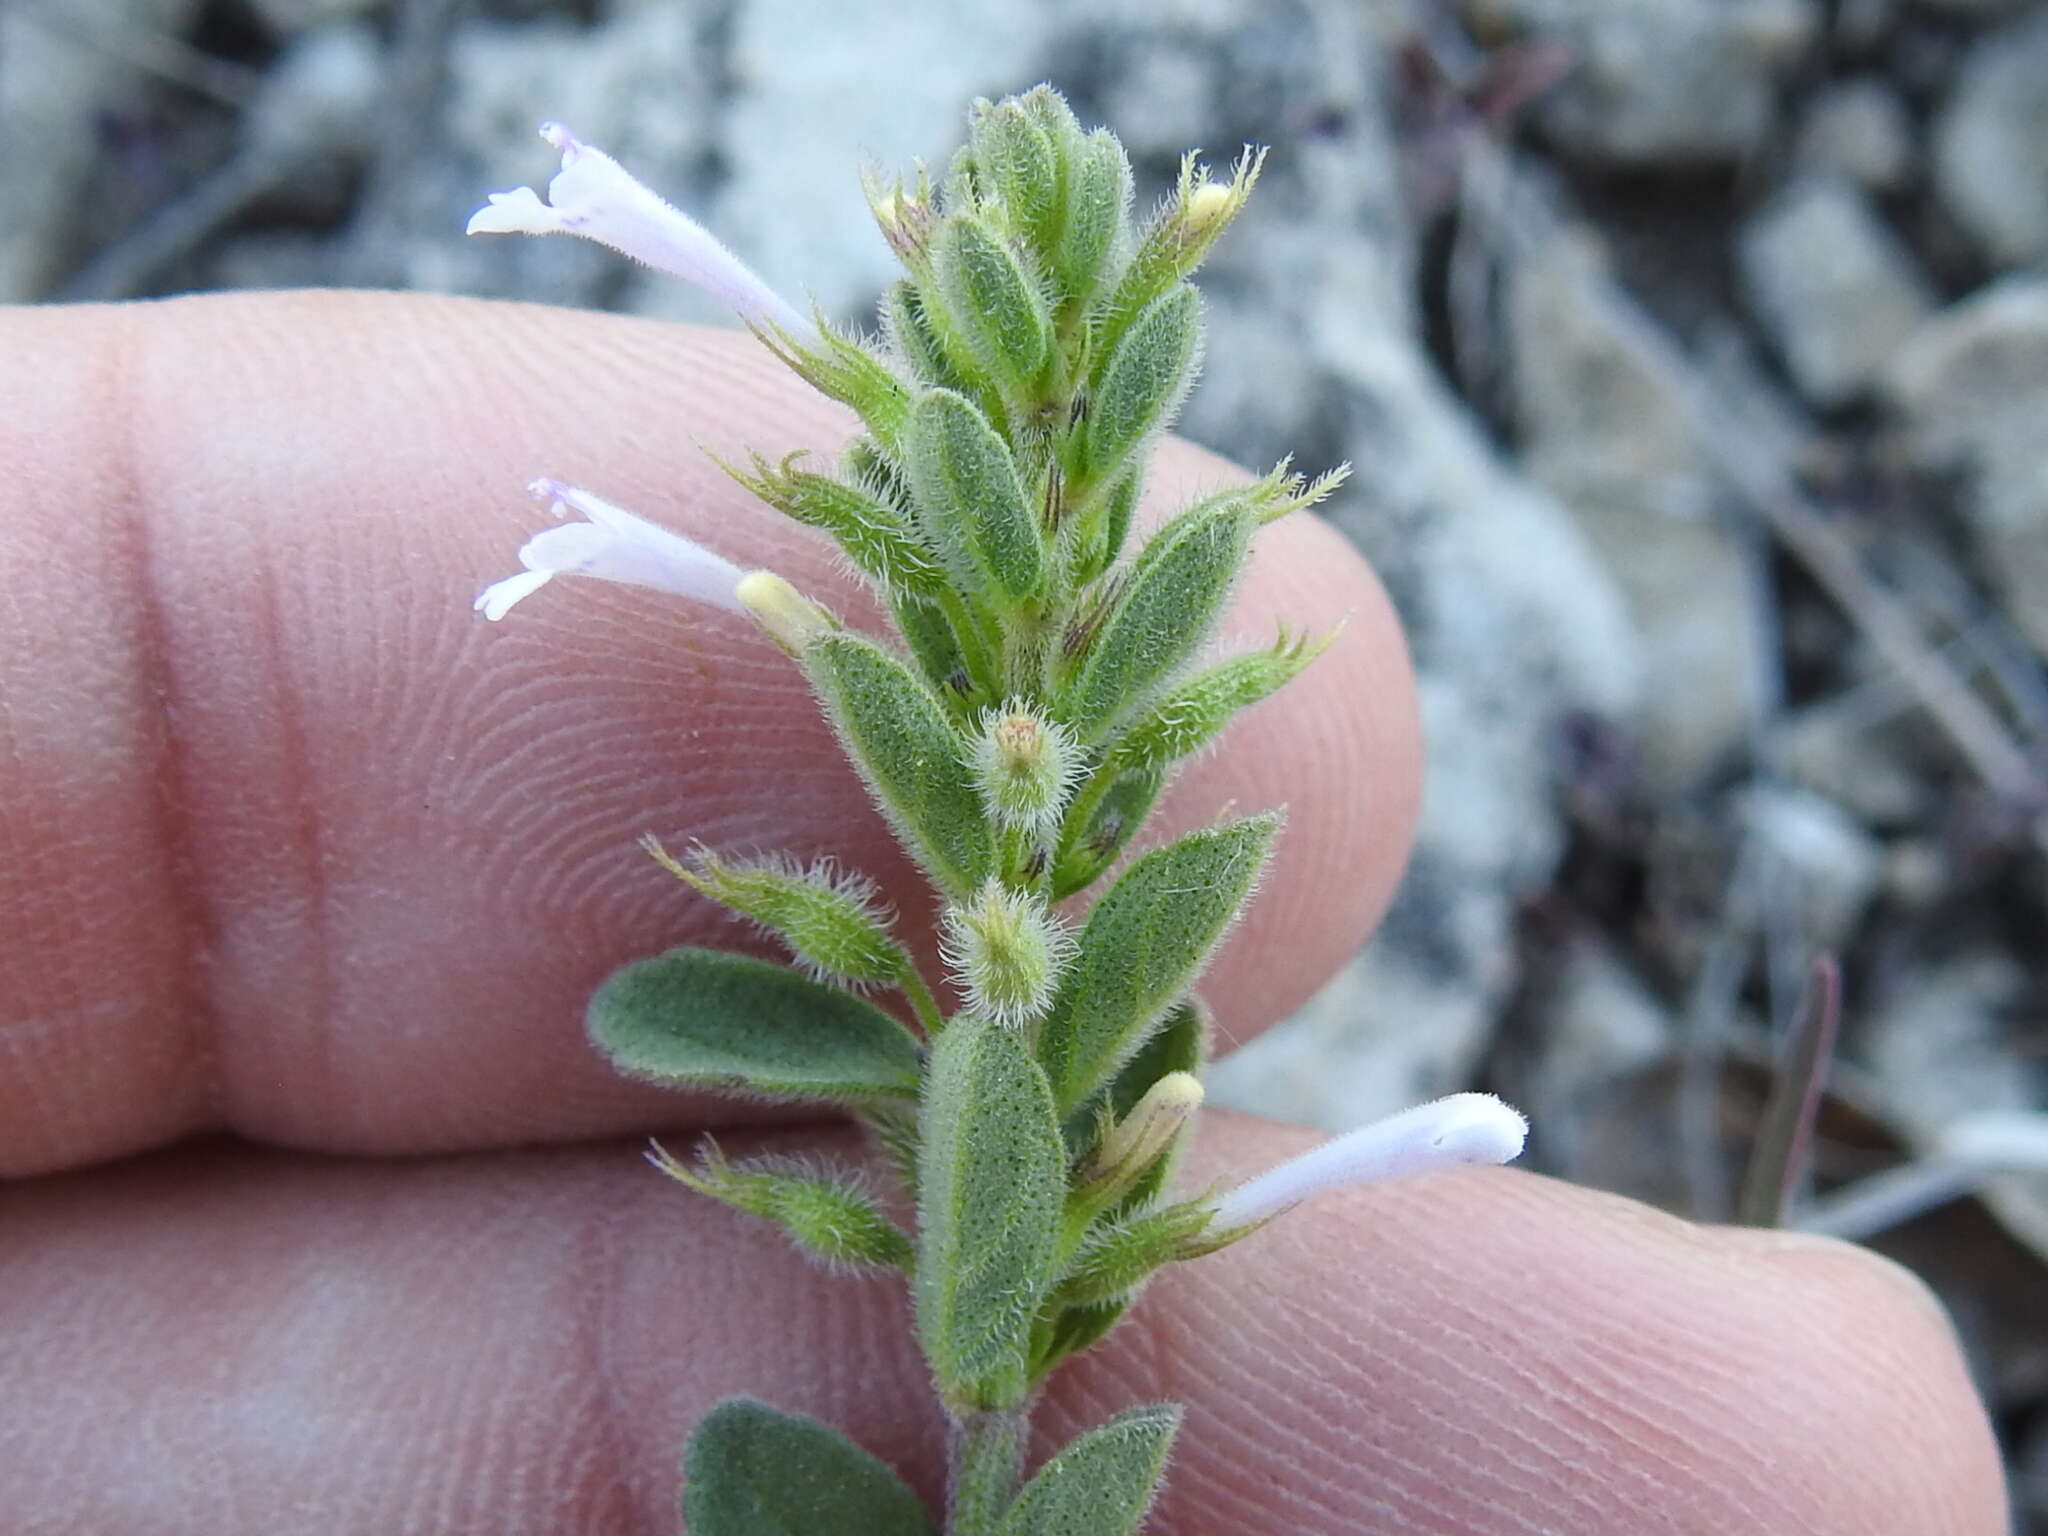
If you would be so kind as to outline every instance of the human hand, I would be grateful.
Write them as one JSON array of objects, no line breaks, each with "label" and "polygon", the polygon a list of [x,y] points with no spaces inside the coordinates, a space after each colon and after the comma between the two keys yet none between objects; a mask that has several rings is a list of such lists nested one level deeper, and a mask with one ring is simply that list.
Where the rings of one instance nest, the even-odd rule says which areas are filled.
[{"label": "human hand", "polygon": [[[919,891],[782,656],[739,619],[593,583],[543,594],[503,628],[475,621],[467,601],[536,522],[519,484],[533,470],[575,481],[861,613],[821,545],[753,504],[697,451],[841,437],[845,423],[742,338],[539,309],[359,295],[297,295],[0,315],[0,425],[14,470],[14,579],[0,617],[0,1170],[19,1180],[0,1197],[0,1479],[10,1532],[659,1532],[673,1529],[678,1451],[694,1420],[734,1391],[826,1418],[933,1492],[938,1419],[892,1283],[825,1284],[764,1231],[647,1173],[623,1138],[764,1117],[615,1080],[573,1024],[591,987],[619,962],[684,940],[730,943],[726,921],[635,852],[637,833],[839,855],[902,894]],[[1059,1377],[1039,1426],[1049,1445],[1133,1402],[1177,1397],[1189,1414],[1155,1530],[1200,1533],[1994,1533],[2004,1528],[1995,1452],[1943,1318],[1903,1274],[1853,1249],[1771,1234],[1707,1230],[1527,1174],[1486,1169],[1334,1195],[1224,1254],[1168,1271],[1111,1343]],[[1227,799],[1291,807],[1271,879],[1203,990],[1240,1040],[1301,1002],[1377,920],[1407,849],[1419,753],[1407,665],[1383,596],[1335,534],[1298,518],[1269,529],[1231,632],[1351,617],[1335,649],[1183,776],[1166,821],[1203,822]],[[1212,1114],[1193,1175],[1258,1168],[1313,1140],[1299,1130]],[[1176,447],[1156,472],[1162,504],[1227,470]]]}]

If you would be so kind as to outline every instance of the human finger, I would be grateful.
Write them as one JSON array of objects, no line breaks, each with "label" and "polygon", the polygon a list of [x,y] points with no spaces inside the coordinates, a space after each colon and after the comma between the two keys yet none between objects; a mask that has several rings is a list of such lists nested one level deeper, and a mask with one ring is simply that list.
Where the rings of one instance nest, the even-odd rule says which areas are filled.
[{"label": "human finger", "polygon": [[[778,1234],[657,1179],[621,1147],[402,1162],[343,1163],[237,1149],[182,1153],[18,1187],[0,1197],[10,1242],[0,1257],[0,1390],[37,1410],[0,1416],[11,1519],[25,1531],[235,1535],[289,1524],[339,1536],[512,1531],[651,1533],[673,1531],[679,1445],[716,1400],[745,1393],[837,1425],[935,1497],[943,1433],[907,1332],[902,1284],[831,1277],[796,1260]],[[1296,1211],[1236,1248],[1163,1274],[1109,1343],[1057,1379],[1042,1410],[1034,1455],[1140,1401],[1188,1405],[1156,1527],[1183,1536],[1504,1536],[1508,1533],[1995,1536],[2004,1529],[1996,1453],[1943,1317],[1903,1273],[1846,1246],[1693,1227],[1617,1199],[1492,1169],[1351,1192]],[[1208,1122],[1198,1174],[1241,1172],[1300,1148],[1303,1133],[1221,1115]]]},{"label": "human finger", "polygon": [[[521,491],[540,472],[584,483],[749,565],[771,565],[859,617],[859,599],[821,541],[750,502],[701,453],[836,446],[849,424],[742,337],[556,310],[385,295],[297,294],[0,314],[0,403],[17,573],[0,606],[0,894],[0,1175],[74,1166],[210,1128],[328,1150],[413,1151],[566,1139],[735,1113],[619,1081],[585,1044],[577,1021],[591,989],[616,964],[681,942],[744,943],[745,935],[636,852],[640,835],[835,857],[880,876],[927,954],[933,912],[824,730],[794,668],[742,620],[647,593],[565,582],[490,626],[468,604],[545,515]],[[1229,629],[1248,636],[1351,619],[1333,652],[1190,771],[1167,821],[1286,802],[1292,815],[1265,893],[1206,982],[1230,1038],[1243,1038],[1295,1006],[1357,943],[1383,906],[1408,844],[1418,749],[1411,685],[1397,629],[1372,576],[1334,533],[1304,518],[1269,529]],[[1235,473],[1190,449],[1161,452],[1158,495]]]}]

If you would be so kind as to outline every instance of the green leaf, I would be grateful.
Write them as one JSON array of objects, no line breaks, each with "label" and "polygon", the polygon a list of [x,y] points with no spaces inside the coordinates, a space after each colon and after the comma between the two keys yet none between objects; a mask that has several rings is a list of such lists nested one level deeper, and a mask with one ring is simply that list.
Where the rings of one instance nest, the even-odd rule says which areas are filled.
[{"label": "green leaf", "polygon": [[1005,395],[1026,390],[1045,367],[1051,347],[1051,323],[1044,296],[1010,245],[971,215],[957,214],[946,219],[932,245],[932,266],[936,287],[952,331],[962,338],[978,363],[1003,384]]},{"label": "green leaf", "polygon": [[916,1038],[888,1014],[859,998],[758,959],[684,946],[621,968],[607,979],[589,1004],[587,1023],[592,1040],[622,1072],[668,1084],[733,1092],[771,1100],[864,1103],[912,1098],[918,1091],[920,1051]]},{"label": "green leaf", "polygon": [[1084,742],[1094,742],[1143,705],[1205,644],[1222,613],[1243,564],[1255,523],[1254,510],[1239,496],[1227,494],[1190,509],[1165,526],[1147,544],[1113,608],[1086,649],[1079,666],[1059,701],[1064,717]]},{"label": "green leaf", "polygon": [[936,596],[945,579],[936,560],[920,541],[903,512],[888,502],[876,487],[842,481],[827,475],[791,468],[806,453],[802,449],[785,457],[778,468],[754,453],[750,471],[718,461],[733,479],[794,521],[822,530],[835,540],[850,561],[888,591],[902,590],[927,599]]},{"label": "green leaf", "polygon": [[1123,733],[1115,746],[1115,761],[1124,769],[1162,768],[1211,744],[1239,711],[1267,697],[1296,676],[1327,647],[1334,635],[1313,641],[1284,635],[1267,650],[1234,656],[1179,683]]},{"label": "green leaf", "polygon": [[1203,1247],[1203,1236],[1214,1210],[1207,1200],[1195,1200],[1096,1224],[1076,1251],[1053,1297],[1059,1308],[1092,1308],[1126,1300],[1160,1267],[1195,1251],[1213,1251],[1214,1244]]},{"label": "green leaf", "polygon": [[809,1417],[779,1411],[743,1397],[722,1402],[698,1424],[686,1451],[682,1510],[690,1536],[920,1536],[933,1536],[935,1525],[914,1494],[889,1467],[833,1429]]},{"label": "green leaf", "polygon": [[1046,1079],[1015,1032],[990,1020],[966,1014],[950,1023],[934,1044],[924,1103],[924,1139],[919,1161],[920,1245],[915,1286],[919,1335],[943,1397],[956,1410],[1012,1408],[1026,1392],[1032,1320],[1052,1281],[1064,1194],[1066,1156]]},{"label": "green leaf", "polygon": [[1198,267],[1214,243],[1242,209],[1260,175],[1265,152],[1247,150],[1233,166],[1228,183],[1212,182],[1208,170],[1193,153],[1184,158],[1177,188],[1142,235],[1115,288],[1094,309],[1103,345],[1113,347],[1128,323],[1157,297]]},{"label": "green leaf", "polygon": [[996,195],[1012,231],[1043,251],[1057,232],[1060,179],[1054,138],[1015,97],[996,104],[977,102],[970,117],[970,142],[984,184]]},{"label": "green leaf", "polygon": [[898,452],[910,404],[910,390],[886,365],[863,346],[840,336],[821,321],[818,329],[819,345],[811,348],[784,336],[761,333],[764,342],[784,363],[822,393],[853,408],[872,437],[888,452]]},{"label": "green leaf", "polygon": [[711,1137],[703,1138],[694,1164],[684,1163],[656,1144],[648,1158],[656,1167],[695,1192],[781,1226],[800,1248],[836,1268],[911,1270],[913,1257],[910,1241],[881,1208],[858,1174],[841,1171],[822,1171],[807,1160],[772,1155],[731,1163]]},{"label": "green leaf", "polygon": [[1061,293],[1083,303],[1095,295],[1116,254],[1132,195],[1132,172],[1120,143],[1104,129],[1089,132],[1070,160],[1066,218],[1062,239],[1052,259],[1052,269]]},{"label": "green leaf", "polygon": [[908,668],[871,642],[846,632],[821,637],[805,648],[803,661],[815,690],[876,801],[907,848],[944,891],[958,896],[978,887],[992,870],[993,846],[963,742],[949,722],[944,707]]},{"label": "green leaf", "polygon": [[1081,551],[1076,570],[1076,582],[1091,582],[1098,578],[1119,556],[1128,537],[1143,488],[1143,460],[1134,460],[1120,478],[1097,495],[1085,521],[1085,532],[1076,539]]},{"label": "green leaf", "polygon": [[785,857],[728,861],[702,845],[692,849],[689,865],[675,859],[650,835],[641,843],[663,868],[701,893],[778,935],[813,975],[856,983],[896,984],[910,974],[910,960],[890,935],[888,918],[878,901],[878,888],[865,877],[847,874],[828,859],[803,870]]},{"label": "green leaf", "polygon": [[1032,596],[1043,582],[1045,551],[1035,512],[1026,495],[1011,450],[982,413],[964,397],[949,390],[931,390],[921,397],[912,411],[909,439],[909,478],[917,515],[928,540],[939,550],[961,586],[972,596],[997,596],[1015,603]]},{"label": "green leaf", "polygon": [[1170,423],[1193,381],[1201,332],[1200,302],[1193,287],[1180,283],[1147,306],[1126,331],[1103,364],[1090,394],[1082,460],[1085,473],[1093,479],[1108,478],[1158,429]]},{"label": "green leaf", "polygon": [[1055,866],[1053,900],[1059,900],[1087,886],[1112,863],[1149,814],[1165,784],[1165,772],[1150,768],[1122,774],[1112,765],[1106,770],[1111,776],[1103,792],[1084,807],[1078,802]]},{"label": "green leaf", "polygon": [[997,1527],[996,1536],[1129,1536],[1138,1530],[1161,1482],[1166,1459],[1182,1416],[1178,1405],[1155,1405],[1127,1411],[1075,1440],[1045,1464],[1026,1486]]},{"label": "green leaf", "polygon": [[1186,991],[1250,893],[1280,821],[1270,813],[1188,835],[1137,860],[1094,906],[1041,1031],[1039,1050],[1063,1117],[1087,1101],[1142,1048],[1167,1009]]},{"label": "green leaf", "polygon": [[891,614],[897,628],[927,681],[943,701],[960,679],[968,675],[965,657],[945,613],[936,605],[913,598],[900,596],[892,603]]},{"label": "green leaf", "polygon": [[965,392],[970,388],[945,353],[917,287],[908,280],[898,280],[889,288],[883,303],[883,320],[886,333],[914,376],[923,384]]}]

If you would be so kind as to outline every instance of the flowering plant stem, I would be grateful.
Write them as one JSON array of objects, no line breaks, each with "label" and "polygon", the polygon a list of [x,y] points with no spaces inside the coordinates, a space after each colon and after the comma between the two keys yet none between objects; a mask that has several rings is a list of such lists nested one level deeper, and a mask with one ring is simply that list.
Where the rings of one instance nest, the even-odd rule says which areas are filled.
[{"label": "flowering plant stem", "polygon": [[[594,239],[718,293],[803,379],[850,408],[862,428],[831,473],[759,457],[731,473],[773,507],[833,539],[880,599],[891,633],[863,635],[773,572],[749,571],[574,486],[533,483],[563,523],[526,542],[520,572],[487,588],[475,606],[496,621],[562,573],[646,586],[748,612],[802,670],[854,768],[933,889],[954,1013],[897,937],[871,881],[831,864],[647,846],[668,871],[777,939],[797,968],[687,946],[623,968],[592,999],[590,1034],[621,1070],[666,1083],[841,1107],[863,1124],[897,1188],[879,1189],[868,1170],[779,1158],[732,1159],[707,1139],[690,1161],[656,1148],[652,1161],[690,1190],[782,1227],[801,1249],[841,1271],[909,1280],[919,1341],[952,1424],[949,1536],[1129,1536],[1152,1504],[1181,1415],[1170,1404],[1133,1408],[1082,1435],[1024,1478],[1030,1404],[1051,1371],[1110,1332],[1157,1269],[1229,1246],[1322,1188],[1516,1156],[1523,1121],[1487,1095],[1455,1095],[1336,1141],[1224,1194],[1173,1195],[1170,1177],[1199,1107],[1209,1025],[1192,987],[1252,893],[1281,823],[1276,812],[1220,823],[1128,856],[1174,767],[1311,662],[1323,647],[1295,634],[1219,660],[1206,654],[1261,526],[1326,496],[1344,471],[1307,483],[1285,469],[1189,505],[1130,548],[1147,458],[1191,386],[1201,349],[1201,304],[1187,279],[1251,194],[1262,158],[1249,151],[1220,182],[1192,158],[1152,218],[1131,220],[1131,169],[1113,136],[1086,129],[1044,88],[971,111],[968,140],[944,176],[869,187],[875,220],[907,272],[887,293],[878,341],[806,320],[704,230],[559,124],[542,130],[563,159],[546,201],[529,188],[494,195],[469,225],[473,233],[571,233]],[[933,1522],[895,1473],[824,1424],[743,1399],[722,1404],[699,1427],[686,1454],[685,1520],[699,1536],[931,1532]],[[1106,882],[1082,918],[1066,899]],[[897,997],[915,1029],[876,1000]]]},{"label": "flowering plant stem", "polygon": [[993,1536],[1013,1498],[1024,1447],[1026,1412],[1020,1409],[973,1413],[956,1423],[951,1454],[947,1532],[952,1536]]}]

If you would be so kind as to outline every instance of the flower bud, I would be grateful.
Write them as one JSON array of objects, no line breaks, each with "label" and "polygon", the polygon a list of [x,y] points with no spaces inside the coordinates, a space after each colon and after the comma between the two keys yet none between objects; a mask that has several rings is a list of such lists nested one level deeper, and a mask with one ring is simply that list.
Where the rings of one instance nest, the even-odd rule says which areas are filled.
[{"label": "flower bud", "polygon": [[947,908],[941,953],[973,1009],[1003,1024],[1019,1027],[1041,1016],[1051,1001],[1057,981],[1076,944],[1069,930],[1031,893],[1009,889],[991,877],[968,902]]},{"label": "flower bud", "polygon": [[842,628],[837,619],[826,609],[804,596],[789,581],[770,571],[755,570],[740,578],[734,594],[772,639],[792,656],[800,656],[811,641]]},{"label": "flower bud", "polygon": [[974,761],[980,792],[991,819],[1000,826],[1036,833],[1047,833],[1057,825],[1081,765],[1071,734],[1059,724],[1042,719],[1014,700],[1002,709],[986,712],[974,750]]},{"label": "flower bud", "polygon": [[1137,1182],[1169,1147],[1203,1102],[1204,1091],[1199,1080],[1190,1072],[1174,1070],[1157,1080],[1097,1147],[1080,1176],[1077,1193],[1090,1203],[1107,1202]]}]

